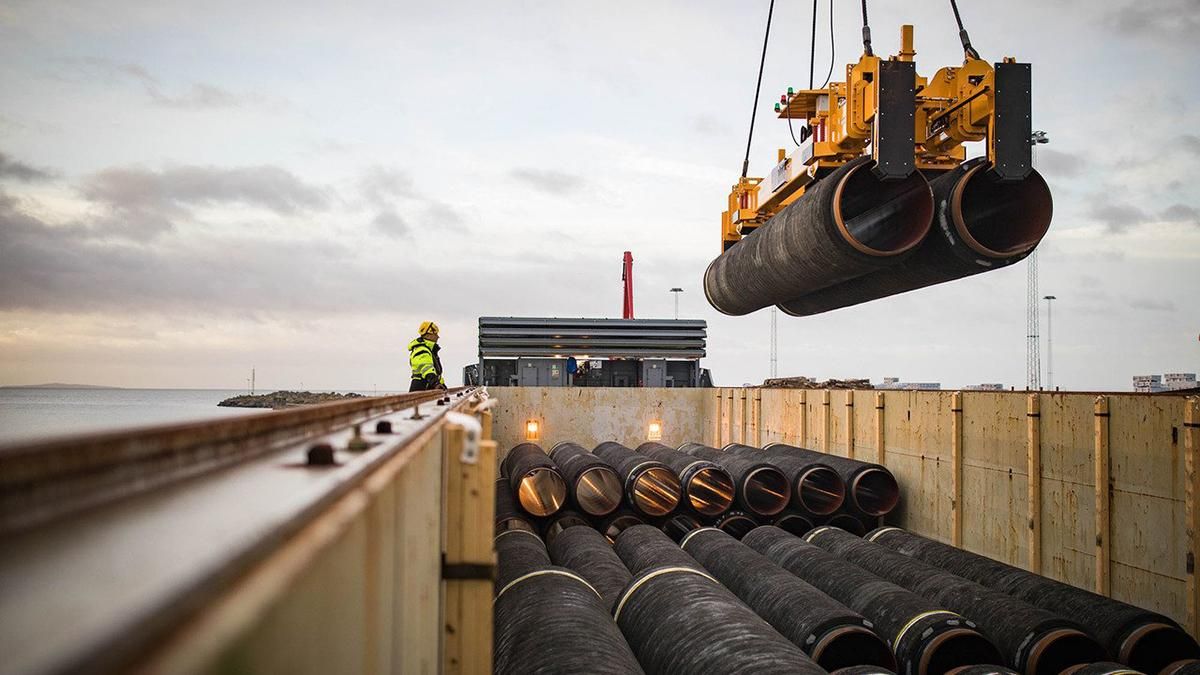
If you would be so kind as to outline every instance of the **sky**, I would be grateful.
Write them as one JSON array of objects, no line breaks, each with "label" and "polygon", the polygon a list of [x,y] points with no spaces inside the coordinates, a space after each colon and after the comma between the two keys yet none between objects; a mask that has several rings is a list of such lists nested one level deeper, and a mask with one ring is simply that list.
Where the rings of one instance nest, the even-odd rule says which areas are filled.
[{"label": "sky", "polygon": [[[762,381],[769,374],[770,310],[727,318],[706,305],[702,272],[719,250],[719,215],[741,167],[768,4],[767,0],[391,2],[7,2],[0,4],[0,385],[65,382],[134,387],[242,388],[254,367],[259,388],[394,390],[408,387],[407,345],[424,319],[440,323],[447,380],[453,385],[475,357],[480,315],[620,317],[622,251],[633,251],[637,317],[670,317],[677,285],[681,316],[709,321],[707,366],[720,386]],[[1133,374],[1200,371],[1200,74],[1200,0],[962,0],[960,9],[975,46],[989,61],[1011,55],[1034,65],[1034,127],[1050,135],[1035,161],[1054,191],[1054,222],[1039,250],[1040,294],[1053,294],[1053,385],[1076,390],[1129,390]],[[1022,389],[1026,380],[1026,264],[806,319],[778,315],[778,373],[784,375],[942,382],[947,387],[995,381]],[[786,87],[807,85],[812,4],[780,1],[775,10],[752,149],[751,174],[764,175],[791,138],[770,107]],[[872,0],[870,14],[876,53],[896,53],[901,23],[915,24],[918,71],[925,75],[963,59],[949,3]],[[833,0],[836,71],[860,52],[858,2]],[[830,67],[829,0],[820,0],[816,71]],[[1042,306],[1043,360],[1048,325]]]}]

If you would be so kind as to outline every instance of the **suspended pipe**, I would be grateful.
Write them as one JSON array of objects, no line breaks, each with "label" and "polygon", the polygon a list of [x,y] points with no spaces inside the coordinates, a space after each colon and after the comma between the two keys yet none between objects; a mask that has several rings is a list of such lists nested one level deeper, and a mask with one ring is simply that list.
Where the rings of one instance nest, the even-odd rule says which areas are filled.
[{"label": "suspended pipe", "polygon": [[1200,659],[1200,645],[1176,623],[1165,616],[1060,582],[972,553],[946,545],[894,527],[882,527],[869,534],[868,539],[1034,605],[1078,621],[1105,646],[1115,660],[1145,673],[1157,673],[1173,662],[1185,659]]},{"label": "suspended pipe", "polygon": [[847,487],[848,498],[844,505],[845,509],[853,513],[871,516],[883,516],[890,512],[898,505],[900,497],[899,486],[890,471],[882,465],[841,457],[781,443],[772,443],[762,449],[763,456],[769,461],[779,458],[791,458],[809,459],[829,465],[840,475]]},{"label": "suspended pipe", "polygon": [[973,622],[923,597],[885,580],[818,547],[773,526],[761,526],[750,533],[741,541],[786,570],[807,582],[871,621],[877,633],[888,640],[896,657],[900,675],[942,675],[955,667],[1002,662],[1002,658],[995,646],[979,632]]},{"label": "suspended pipe", "polygon": [[535,520],[519,508],[507,478],[498,478],[495,483],[495,530],[496,534],[512,529],[519,529],[534,532],[538,530]]},{"label": "suspended pipe", "polygon": [[704,293],[712,306],[725,314],[744,315],[896,264],[921,243],[930,230],[933,213],[933,200],[929,185],[919,171],[900,181],[880,181],[872,171],[873,161],[864,156],[841,166],[809,188],[800,199],[788,206],[711,262],[704,275]]},{"label": "suspended pipe", "polygon": [[[1111,662],[1098,662],[1089,664],[1082,664],[1070,667],[1062,671],[1061,675],[1143,675],[1138,671],[1122,664]],[[1161,673],[1158,675],[1165,675],[1165,673]]]},{"label": "suspended pipe", "polygon": [[576,509],[591,516],[605,516],[614,511],[620,506],[623,495],[621,477],[604,461],[577,444],[568,442],[560,442],[552,448],[549,455],[558,466],[568,486],[568,492]]},{"label": "suspended pipe", "polygon": [[566,485],[555,463],[537,444],[523,443],[514,447],[505,458],[501,466],[502,475],[507,476],[512,490],[520,506],[529,514],[540,517],[548,516],[554,513],[565,503],[567,490]]},{"label": "suspended pipe", "polygon": [[1057,675],[1068,667],[1101,661],[1106,658],[1106,650],[1076,622],[946,571],[926,562],[905,555],[883,545],[863,539],[836,528],[821,527],[808,534],[805,539],[844,559],[974,621],[983,633],[999,648],[1009,667],[1028,675]]},{"label": "suspended pipe", "polygon": [[714,528],[703,528],[689,533],[680,545],[711,574],[777,630],[808,654],[816,663],[828,670],[857,665],[870,665],[895,670],[895,658],[886,643],[873,631],[871,622],[828,596],[722,531]]},{"label": "suspended pipe", "polygon": [[770,524],[786,531],[796,536],[802,536],[813,529],[815,525],[807,514],[791,511],[785,511],[777,516]]},{"label": "suspended pipe", "polygon": [[684,443],[678,450],[695,458],[704,459],[718,464],[730,474],[734,481],[736,502],[747,512],[763,516],[773,516],[785,509],[791,499],[791,486],[786,476],[777,468],[759,458],[751,458],[723,452],[712,447],[698,443]]},{"label": "suspended pipe", "polygon": [[647,524],[643,518],[630,510],[622,508],[602,518],[593,519],[593,526],[600,532],[612,543],[625,530],[634,526]]},{"label": "suspended pipe", "polygon": [[742,539],[746,535],[760,524],[755,518],[748,514],[738,511],[730,511],[720,517],[714,522],[714,526],[738,540]]},{"label": "suspended pipe", "polygon": [[698,673],[722,673],[751,675],[761,673],[790,673],[818,675],[825,672],[802,651],[763,620],[657,529],[649,526],[638,526],[625,531],[617,540],[616,550],[622,561],[634,574],[633,580],[622,593],[614,610],[614,619],[647,672],[666,675],[692,675]]},{"label": "suspended pipe", "polygon": [[637,451],[661,462],[670,467],[680,478],[686,503],[696,512],[704,516],[717,516],[727,511],[732,505],[735,491],[732,477],[720,466],[710,461],[696,458],[657,442],[647,442],[637,447]]},{"label": "suspended pipe", "polygon": [[554,564],[575,571],[592,585],[600,595],[609,611],[613,609],[620,594],[633,577],[615,552],[607,539],[597,531],[589,527],[578,527],[564,531],[549,544],[549,555]]},{"label": "suspended pipe", "polygon": [[610,441],[598,444],[592,452],[612,467],[624,480],[626,501],[633,510],[648,517],[660,517],[670,513],[679,505],[682,489],[679,477],[665,464],[618,443]]},{"label": "suspended pipe", "polygon": [[636,675],[644,672],[598,593],[583,577],[568,569],[550,565],[544,546],[538,555],[535,545],[541,542],[523,530],[511,530],[497,537],[498,575],[494,605],[493,673],[507,675],[521,675],[538,672],[582,672],[615,675]]},{"label": "suspended pipe", "polygon": [[[778,468],[792,481],[792,502],[795,508],[814,515],[828,515],[837,511],[843,504],[846,494],[845,482],[831,466],[812,457],[801,457],[776,454],[770,458],[769,462]],[[732,443],[726,446],[722,451],[753,459],[757,457],[761,460],[763,454],[762,450],[749,445]]]},{"label": "suspended pipe", "polygon": [[779,304],[781,311],[796,316],[811,315],[958,279],[1013,264],[1027,257],[1038,245],[1050,226],[1053,208],[1049,187],[1037,170],[1020,182],[1000,183],[990,171],[985,158],[976,158],[930,181],[934,202],[934,227],[916,250],[897,265],[827,287]]},{"label": "suspended pipe", "polygon": [[582,526],[591,529],[591,524],[585,515],[573,510],[563,509],[547,519],[541,535],[549,547],[559,535],[568,529]]}]

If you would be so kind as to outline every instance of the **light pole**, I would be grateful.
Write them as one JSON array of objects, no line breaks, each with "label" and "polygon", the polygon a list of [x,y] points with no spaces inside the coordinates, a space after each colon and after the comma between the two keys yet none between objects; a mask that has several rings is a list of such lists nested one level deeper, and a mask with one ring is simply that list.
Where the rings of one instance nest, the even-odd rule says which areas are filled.
[{"label": "light pole", "polygon": [[1047,390],[1054,391],[1053,376],[1052,343],[1052,302],[1058,298],[1053,295],[1047,295],[1042,297],[1047,303]]},{"label": "light pole", "polygon": [[678,287],[670,288],[670,292],[674,294],[674,317],[677,321],[679,317],[679,294],[683,292],[683,289]]}]

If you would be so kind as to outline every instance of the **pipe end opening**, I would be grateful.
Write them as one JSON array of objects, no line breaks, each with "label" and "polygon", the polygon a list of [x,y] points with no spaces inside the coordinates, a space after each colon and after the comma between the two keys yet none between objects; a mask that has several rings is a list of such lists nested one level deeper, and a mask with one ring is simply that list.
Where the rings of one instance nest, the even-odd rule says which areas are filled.
[{"label": "pipe end opening", "polygon": [[648,516],[657,517],[668,514],[678,506],[682,490],[678,477],[670,469],[662,467],[652,467],[640,473],[634,481],[632,491],[632,500],[638,511]]},{"label": "pipe end opening", "polygon": [[518,501],[524,510],[534,516],[546,516],[551,515],[559,510],[565,502],[566,492],[566,484],[557,471],[543,467],[539,467],[528,472],[520,481],[518,491]]},{"label": "pipe end opening", "polygon": [[775,467],[762,467],[753,470],[748,473],[743,481],[743,493],[747,508],[755,514],[765,516],[773,516],[781,512],[791,500],[791,487],[785,475]]},{"label": "pipe end opening", "polygon": [[1149,673],[1158,673],[1174,662],[1185,659],[1200,659],[1200,649],[1194,639],[1176,627],[1161,623],[1155,623],[1140,628],[1129,637],[1122,646],[1119,660],[1142,672]]},{"label": "pipe end opening", "polygon": [[967,245],[979,254],[994,258],[1005,258],[1020,255],[1034,249],[1045,235],[1051,223],[1053,207],[1050,189],[1042,176],[1036,170],[1023,180],[1015,182],[999,182],[988,169],[988,164],[982,162],[966,172],[956,185],[951,197],[951,214],[955,229]]},{"label": "pipe end opening", "polygon": [[609,467],[598,466],[586,470],[580,475],[575,487],[575,496],[580,510],[592,516],[603,516],[613,512],[619,507],[623,492],[623,487],[619,476]]},{"label": "pipe end opening", "polygon": [[1024,672],[1030,675],[1057,675],[1071,666],[1105,661],[1107,657],[1104,649],[1092,638],[1075,629],[1059,629],[1047,634],[1031,647]]},{"label": "pipe end opening", "polygon": [[810,657],[829,672],[853,666],[875,666],[892,671],[896,668],[894,656],[886,644],[873,632],[862,626],[849,625],[838,627],[822,636],[810,653]]},{"label": "pipe end opening", "polygon": [[964,628],[956,628],[941,633],[930,639],[922,651],[916,675],[944,675],[949,671],[964,666],[1002,662],[1002,657],[994,645],[975,630]]},{"label": "pipe end opening", "polygon": [[868,162],[855,167],[840,183],[834,197],[834,219],[839,231],[849,244],[862,253],[876,257],[891,257],[907,252],[921,243],[931,228],[934,209],[932,190],[921,172],[915,171],[903,180],[881,181],[871,170],[873,163]]},{"label": "pipe end opening", "polygon": [[797,489],[796,494],[801,507],[816,515],[828,515],[837,511],[842,505],[845,499],[846,489],[844,481],[833,469],[826,467],[814,467],[801,474],[797,482]]},{"label": "pipe end opening", "polygon": [[735,490],[733,481],[729,474],[719,468],[713,467],[699,470],[689,479],[686,490],[688,499],[691,506],[696,512],[706,516],[715,516],[725,513],[732,506]]},{"label": "pipe end opening", "polygon": [[856,475],[848,489],[856,507],[864,513],[871,516],[883,516],[891,512],[898,505],[900,497],[899,486],[891,473],[877,468],[870,468]]}]

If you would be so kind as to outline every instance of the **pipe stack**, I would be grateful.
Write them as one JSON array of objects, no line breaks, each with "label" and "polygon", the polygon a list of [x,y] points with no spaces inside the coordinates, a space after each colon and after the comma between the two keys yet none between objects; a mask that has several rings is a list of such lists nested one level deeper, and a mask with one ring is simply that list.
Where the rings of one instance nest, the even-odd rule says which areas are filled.
[{"label": "pipe stack", "polygon": [[682,489],[679,477],[665,464],[618,443],[609,441],[601,443],[594,448],[593,453],[612,467],[624,479],[626,500],[629,506],[638,513],[651,518],[662,517],[672,512],[679,505]]},{"label": "pipe stack", "polygon": [[679,447],[679,451],[694,457],[714,462],[727,471],[734,479],[736,501],[742,510],[757,516],[771,517],[783,511],[791,500],[791,485],[786,476],[777,468],[761,459],[745,457],[735,454],[722,452],[712,447],[698,443],[685,443]]},{"label": "pipe stack", "polygon": [[1105,660],[1105,650],[1076,623],[1063,617],[895,551],[885,546],[858,537],[838,529],[826,526],[815,530],[804,538],[843,559],[912,591],[975,622],[981,630],[1001,651],[1009,666],[1028,675],[1057,675],[1066,668]]},{"label": "pipe stack", "polygon": [[573,570],[589,582],[599,593],[608,609],[612,610],[621,592],[631,580],[631,574],[614,551],[612,546],[604,536],[590,527],[578,527],[564,532],[549,545],[550,558],[554,564]]},{"label": "pipe stack", "polygon": [[662,462],[671,468],[680,477],[686,504],[695,512],[706,517],[715,517],[727,512],[733,502],[734,492],[734,483],[729,473],[715,463],[693,457],[657,442],[647,442],[637,447],[637,452]]},{"label": "pipe stack", "polygon": [[742,542],[778,565],[870,620],[878,633],[888,638],[902,675],[942,675],[955,667],[1001,662],[1001,656],[995,646],[979,632],[972,621],[919,595],[881,578],[814,545],[772,526],[761,526],[747,535]]},{"label": "pipe stack", "polygon": [[[772,452],[768,461],[785,473],[791,482],[793,506],[798,512],[815,516],[825,516],[835,513],[843,504],[846,494],[846,484],[836,470],[817,455],[798,455]],[[751,459],[764,459],[764,450],[743,444],[730,444],[723,448],[724,452]]]},{"label": "pipe stack", "polygon": [[869,540],[1047,610],[1078,621],[1105,646],[1116,660],[1145,673],[1158,673],[1174,662],[1186,659],[1200,659],[1200,645],[1176,623],[1165,616],[1060,582],[893,527],[882,527],[868,535]]},{"label": "pipe stack", "polygon": [[518,529],[534,532],[538,530],[536,521],[522,510],[519,507],[510,485],[510,481],[505,478],[498,478],[495,483],[495,530],[497,534],[507,530]]},{"label": "pipe stack", "polygon": [[501,464],[501,475],[507,478],[519,505],[528,513],[536,517],[543,517],[551,515],[558,511],[566,501],[567,487],[556,464],[540,447],[532,443],[523,443],[512,448]]},{"label": "pipe stack", "polygon": [[623,496],[622,482],[616,471],[601,459],[577,444],[568,442],[557,443],[551,450],[549,456],[559,467],[566,481],[573,505],[579,511],[593,517],[603,517],[613,512],[620,506]]},{"label": "pipe stack", "polygon": [[597,591],[574,571],[551,565],[544,546],[536,536],[521,530],[510,530],[497,536],[498,578],[494,609],[493,667],[496,674],[524,675],[535,672],[579,672],[630,675],[643,673],[641,666],[610,616]]},{"label": "pipe stack", "polygon": [[760,451],[767,461],[787,462],[796,459],[826,464],[834,469],[845,483],[847,492],[846,511],[857,516],[875,518],[887,515],[898,505],[900,497],[899,486],[890,471],[882,465],[841,457],[781,443],[771,443]]},{"label": "pipe stack", "polygon": [[887,644],[871,630],[871,622],[775,564],[749,547],[718,529],[702,528],[689,533],[681,542],[682,548],[759,615],[827,670],[857,665],[872,665],[888,669],[895,669],[895,660]]},{"label": "pipe stack", "polygon": [[668,675],[692,675],[696,673],[719,673],[735,675],[781,674],[822,675],[826,672],[803,652],[742,603],[658,530],[651,527],[633,527],[618,536],[616,551],[635,576],[617,602],[613,617],[647,672]]}]

